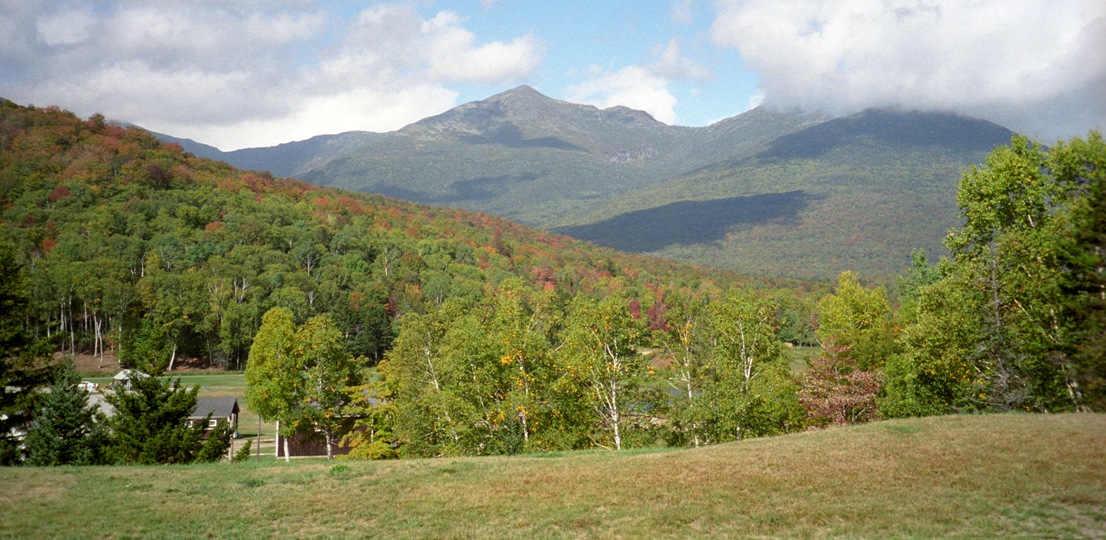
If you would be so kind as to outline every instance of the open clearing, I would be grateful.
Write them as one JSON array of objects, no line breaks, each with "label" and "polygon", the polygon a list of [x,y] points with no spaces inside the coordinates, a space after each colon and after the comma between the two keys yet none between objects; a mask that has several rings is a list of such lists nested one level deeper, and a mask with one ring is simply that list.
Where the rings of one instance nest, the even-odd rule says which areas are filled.
[{"label": "open clearing", "polygon": [[0,469],[0,537],[398,537],[841,537],[1106,538],[1106,414],[1033,415],[1011,414],[899,420],[686,450],[594,451],[518,457],[458,458],[380,462],[306,460],[188,466]]}]

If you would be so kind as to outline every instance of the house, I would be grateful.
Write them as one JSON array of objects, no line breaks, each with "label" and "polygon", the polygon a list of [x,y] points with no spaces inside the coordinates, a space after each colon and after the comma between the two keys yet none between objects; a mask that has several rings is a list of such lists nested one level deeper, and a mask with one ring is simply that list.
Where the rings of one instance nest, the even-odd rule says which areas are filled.
[{"label": "house", "polygon": [[240,409],[236,397],[198,397],[195,409],[187,420],[189,426],[194,427],[197,423],[202,422],[209,416],[207,428],[215,428],[220,421],[225,421],[233,432],[235,437],[238,438],[238,424]]},{"label": "house", "polygon": [[114,375],[111,385],[112,388],[117,390],[121,388],[124,389],[130,389],[132,380],[148,378],[150,376],[138,370],[124,369]]}]

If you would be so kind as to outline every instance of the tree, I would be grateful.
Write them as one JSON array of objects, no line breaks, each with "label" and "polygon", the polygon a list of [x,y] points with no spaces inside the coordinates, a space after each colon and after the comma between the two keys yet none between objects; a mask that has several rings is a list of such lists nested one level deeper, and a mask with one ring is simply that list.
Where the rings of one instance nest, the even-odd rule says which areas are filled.
[{"label": "tree", "polygon": [[22,460],[20,433],[31,419],[39,393],[35,391],[49,381],[49,372],[44,363],[51,352],[47,341],[34,341],[25,331],[23,324],[28,302],[25,280],[20,271],[21,266],[16,259],[14,249],[5,242],[0,241],[0,384],[5,388],[19,388],[18,392],[0,391],[0,465],[15,465]]},{"label": "tree", "polygon": [[[106,401],[115,408],[115,414],[106,422],[111,431],[109,452],[116,462],[130,464],[181,464],[216,459],[226,454],[230,442],[229,437],[218,431],[206,443],[203,437],[208,421],[189,427],[187,419],[195,409],[199,386],[181,388],[180,379],[161,379],[155,376],[131,379],[131,388],[105,396]],[[223,424],[221,432],[228,431]]]},{"label": "tree", "polygon": [[983,167],[973,168],[964,174],[958,189],[958,201],[965,225],[945,241],[953,255],[955,278],[973,294],[966,307],[983,322],[969,360],[980,375],[973,383],[972,395],[983,408],[1001,410],[1020,409],[1053,410],[1085,408],[1080,379],[1070,351],[1077,334],[1073,317],[1064,316],[1072,310],[1071,297],[1064,292],[1063,283],[1069,274],[1072,228],[1071,209],[1084,197],[1089,180],[1101,177],[1102,140],[1094,133],[1088,142],[1060,143],[1050,151],[1023,137],[1015,137],[1009,146],[992,151]]},{"label": "tree", "polygon": [[728,292],[720,301],[712,302],[708,307],[707,331],[710,344],[710,357],[706,360],[697,416],[702,420],[702,435],[705,440],[716,442],[784,432],[797,425],[801,416],[795,396],[794,384],[790,379],[776,334],[775,306],[744,291],[734,290]]},{"label": "tree", "polygon": [[959,410],[1087,410],[1097,398],[1088,399],[1087,388],[1102,389],[1101,323],[1096,323],[1096,303],[1102,298],[1100,220],[1096,215],[1096,189],[1100,198],[1106,148],[1099,133],[1092,132],[1086,140],[1060,141],[1049,150],[1019,135],[989,155],[984,165],[965,171],[956,194],[965,224],[945,239],[953,258],[941,267],[941,281],[919,288],[917,319],[903,331],[905,352],[888,371],[888,399],[880,406],[899,415]]},{"label": "tree", "polygon": [[96,407],[89,405],[87,391],[78,386],[80,379],[71,362],[67,362],[56,370],[54,382],[49,393],[45,395],[36,408],[25,443],[27,451],[27,464],[37,466],[78,465],[94,465],[106,462],[105,449],[108,436],[104,424],[96,418]]},{"label": "tree", "polygon": [[347,424],[342,410],[350,403],[347,388],[357,383],[357,367],[345,349],[343,338],[328,314],[312,317],[299,328],[293,323],[291,310],[274,307],[264,315],[261,326],[252,345],[246,371],[246,398],[251,406],[263,419],[279,421],[281,434],[285,439],[285,457],[289,459],[287,439],[301,429],[317,429],[325,435],[328,459],[333,459],[333,449]]},{"label": "tree", "polygon": [[636,350],[642,334],[639,323],[630,316],[626,300],[615,295],[598,301],[579,297],[570,306],[567,316],[563,347],[559,357],[560,369],[568,388],[576,388],[580,393],[579,397],[591,411],[593,420],[600,429],[589,435],[596,446],[621,449],[624,435],[634,416],[640,414],[647,404],[637,401],[637,392],[646,372],[646,363]]},{"label": "tree", "polygon": [[849,271],[840,273],[835,291],[821,300],[817,306],[818,317],[817,338],[826,347],[847,347],[860,368],[866,370],[878,369],[895,352],[896,342],[890,307],[882,288],[868,289],[860,285],[857,275]]},{"label": "tree", "polygon": [[702,395],[703,380],[706,375],[706,363],[708,356],[706,338],[707,333],[705,308],[702,303],[689,296],[670,293],[666,296],[665,329],[659,338],[673,364],[668,378],[669,392],[672,396],[669,411],[670,430],[668,436],[670,444],[692,445],[697,446],[710,442],[704,435],[704,416],[698,408],[709,405],[698,398]]},{"label": "tree", "polygon": [[300,358],[295,353],[296,328],[290,310],[283,308],[272,308],[263,316],[261,325],[253,341],[248,358],[245,374],[245,396],[249,407],[265,420],[279,422],[278,431],[285,439],[285,457],[289,459],[288,438],[294,434],[300,417],[303,402]]},{"label": "tree", "polygon": [[1084,179],[1080,182],[1086,185],[1086,196],[1073,207],[1072,226],[1074,236],[1069,258],[1072,270],[1063,283],[1064,293],[1072,298],[1068,312],[1074,324],[1071,348],[1072,368],[1076,381],[1080,386],[1086,406],[1098,411],[1106,410],[1106,166],[1106,147],[1099,133],[1093,131],[1085,141],[1076,138],[1069,144],[1059,144],[1053,150],[1057,164],[1053,168]]},{"label": "tree", "polygon": [[395,417],[394,432],[402,454],[409,456],[429,456],[461,453],[460,444],[463,423],[458,416],[457,400],[453,393],[452,382],[453,375],[443,355],[446,336],[453,322],[461,318],[467,307],[457,300],[448,300],[425,314],[409,313],[399,319],[397,337],[392,349],[378,368],[385,378],[389,390],[395,401]]},{"label": "tree", "polygon": [[876,419],[879,415],[875,400],[881,386],[880,372],[861,370],[846,347],[825,347],[822,354],[817,357],[803,374],[800,401],[807,411],[808,417],[815,426],[856,424]]},{"label": "tree", "polygon": [[904,305],[903,310],[912,312],[900,336],[903,351],[890,357],[883,370],[885,385],[878,401],[881,415],[888,418],[937,415],[960,411],[972,410],[973,406],[969,398],[973,380],[978,374],[969,359],[980,332],[981,320],[967,308],[975,302],[970,288],[955,279],[949,261],[944,261],[938,271],[943,276],[935,282],[918,288],[917,298]]},{"label": "tree", "polygon": [[323,432],[326,443],[328,460],[333,460],[333,447],[350,423],[343,414],[345,408],[350,402],[347,389],[359,383],[357,366],[352,358],[346,351],[342,335],[335,326],[329,314],[314,316],[300,327],[296,334],[297,353],[301,358],[297,363],[302,365],[303,373],[302,381],[303,387],[302,392],[304,403],[302,418],[308,421],[315,428]]},{"label": "tree", "polygon": [[349,446],[350,451],[347,457],[351,459],[386,459],[398,457],[393,445],[395,439],[393,431],[395,412],[395,405],[387,385],[382,376],[359,385],[352,386],[348,389],[350,402],[344,411],[355,419],[353,429],[343,438],[343,442]]}]

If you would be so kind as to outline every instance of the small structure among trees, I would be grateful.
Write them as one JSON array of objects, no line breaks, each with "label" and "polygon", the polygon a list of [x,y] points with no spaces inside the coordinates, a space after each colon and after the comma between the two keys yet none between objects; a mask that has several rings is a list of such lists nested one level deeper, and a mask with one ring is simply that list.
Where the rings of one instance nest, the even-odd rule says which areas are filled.
[{"label": "small structure among trees", "polygon": [[233,397],[197,397],[196,406],[187,420],[188,426],[205,425],[209,428],[216,428],[219,422],[225,422],[227,426],[237,438],[240,409],[237,398]]}]

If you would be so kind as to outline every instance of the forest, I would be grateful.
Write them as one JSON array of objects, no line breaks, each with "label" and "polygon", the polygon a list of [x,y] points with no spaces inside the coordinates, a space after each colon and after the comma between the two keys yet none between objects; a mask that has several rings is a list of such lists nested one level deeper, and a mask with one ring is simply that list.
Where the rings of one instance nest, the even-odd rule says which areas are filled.
[{"label": "forest", "polygon": [[[154,374],[170,373],[180,358],[200,358],[212,365],[245,372],[249,401],[286,431],[317,429],[354,447],[351,456],[370,458],[502,454],[577,449],[706,444],[886,418],[991,411],[1100,411],[1106,408],[1106,274],[1105,145],[1097,132],[1047,147],[1019,136],[964,173],[957,194],[964,225],[944,238],[950,256],[933,265],[921,251],[890,290],[845,271],[834,284],[750,277],[625,254],[480,214],[319,187],[200,159],[137,128],[114,126],[96,114],[85,121],[57,108],[24,107],[0,101],[0,208],[4,384],[24,387],[49,384],[40,374],[45,358],[88,352]],[[29,390],[2,404],[12,423],[42,400]],[[800,369],[793,369],[785,350],[794,345],[818,346],[820,352]]]}]

